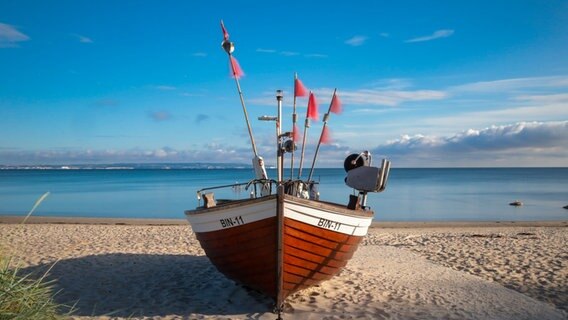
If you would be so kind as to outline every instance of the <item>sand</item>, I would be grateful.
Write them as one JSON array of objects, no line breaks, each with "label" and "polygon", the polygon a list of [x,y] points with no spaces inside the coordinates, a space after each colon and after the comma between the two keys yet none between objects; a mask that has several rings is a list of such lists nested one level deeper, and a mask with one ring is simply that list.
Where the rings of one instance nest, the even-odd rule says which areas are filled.
[{"label": "sand", "polygon": [[[475,225],[461,224],[433,226],[429,225],[397,225],[393,228],[372,228],[352,260],[339,276],[320,285],[295,294],[288,299],[284,319],[568,319],[568,229],[565,222],[544,226],[535,223],[519,226]],[[57,302],[76,305],[73,319],[143,318],[148,319],[276,319],[271,310],[271,301],[228,280],[211,265],[193,234],[189,225],[180,221],[144,221],[131,224],[127,221],[91,221],[74,224],[69,221],[48,221],[23,225],[12,224],[0,218],[0,244],[5,252],[10,252],[18,258],[23,272],[45,273],[50,267],[48,279],[56,279]]]}]

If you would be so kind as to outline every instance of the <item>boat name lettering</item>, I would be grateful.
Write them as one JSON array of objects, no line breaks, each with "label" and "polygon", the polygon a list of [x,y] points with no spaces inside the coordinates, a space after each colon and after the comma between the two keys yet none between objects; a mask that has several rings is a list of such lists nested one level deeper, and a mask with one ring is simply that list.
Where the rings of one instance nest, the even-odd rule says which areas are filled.
[{"label": "boat name lettering", "polygon": [[333,230],[339,230],[341,226],[341,223],[334,221],[329,220],[321,218],[320,217],[318,224],[319,227],[321,227]]},{"label": "boat name lettering", "polygon": [[244,224],[244,221],[241,215],[236,217],[226,218],[220,219],[221,226],[224,228],[237,226],[240,225]]}]

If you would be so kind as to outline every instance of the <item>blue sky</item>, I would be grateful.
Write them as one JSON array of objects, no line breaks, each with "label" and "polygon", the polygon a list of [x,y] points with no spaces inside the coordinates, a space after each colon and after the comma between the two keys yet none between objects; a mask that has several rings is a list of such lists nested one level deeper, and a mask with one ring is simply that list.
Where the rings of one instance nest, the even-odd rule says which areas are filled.
[{"label": "blue sky", "polygon": [[[274,163],[274,123],[256,121],[257,116],[276,114],[275,90],[284,89],[284,129],[291,129],[293,76],[295,71],[306,86],[315,93],[323,115],[336,87],[345,111],[329,120],[333,143],[323,146],[317,163],[323,166],[340,166],[348,153],[371,150],[376,157],[389,157],[397,167],[482,166],[568,166],[568,1],[355,1],[331,4],[327,1],[166,1],[0,1],[0,164],[52,164],[141,162],[250,162],[252,154],[235,85],[229,74],[227,56],[221,48],[222,34],[218,23],[222,18],[236,47],[235,56],[246,73],[241,83],[259,150],[269,164]],[[323,123],[313,123],[309,131],[308,160]],[[298,100],[298,113],[302,124],[308,99]]]}]

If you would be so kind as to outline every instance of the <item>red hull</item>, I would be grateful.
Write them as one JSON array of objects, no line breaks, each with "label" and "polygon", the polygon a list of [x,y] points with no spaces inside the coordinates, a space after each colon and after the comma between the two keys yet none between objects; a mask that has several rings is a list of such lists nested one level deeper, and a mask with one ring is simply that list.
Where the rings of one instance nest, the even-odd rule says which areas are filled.
[{"label": "red hull", "polygon": [[[339,273],[353,255],[362,239],[363,235],[351,235],[320,227],[284,216],[283,200],[295,202],[293,198],[286,196],[278,196],[269,200],[279,203],[272,209],[272,216],[267,218],[220,230],[201,232],[196,231],[195,234],[206,254],[219,271],[229,278],[273,298],[280,305],[285,298],[298,291],[320,283],[331,278]],[[372,212],[356,210],[349,210],[342,206],[319,203],[315,205],[319,208],[324,207],[336,214],[346,214],[372,219]],[[211,210],[205,209],[186,212],[189,216],[205,215],[209,212],[222,212],[224,205],[220,205]],[[306,205],[306,200],[301,200],[297,204]],[[228,204],[226,212],[232,210]]]},{"label": "red hull", "polygon": [[353,255],[362,238],[361,236],[351,236],[316,227],[297,221],[288,218],[284,218],[283,251],[283,261],[284,279],[282,291],[283,299],[297,291],[317,284],[331,278],[339,273]]},{"label": "red hull", "polygon": [[277,248],[277,221],[275,217],[228,229],[195,234],[208,257],[218,270],[229,278],[259,291],[273,298],[277,293],[274,270],[277,264],[275,252]]}]

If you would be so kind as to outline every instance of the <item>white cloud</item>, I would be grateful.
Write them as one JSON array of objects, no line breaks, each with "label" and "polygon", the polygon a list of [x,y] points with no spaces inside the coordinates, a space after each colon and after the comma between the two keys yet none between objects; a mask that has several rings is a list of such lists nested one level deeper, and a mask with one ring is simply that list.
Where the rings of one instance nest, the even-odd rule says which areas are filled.
[{"label": "white cloud", "polygon": [[[443,99],[447,97],[447,93],[442,91],[430,90],[394,90],[372,89],[361,89],[353,91],[343,90],[337,92],[343,103],[354,105],[374,105],[394,107],[406,102],[413,101],[438,100]],[[333,90],[329,89],[321,89],[316,91],[319,95],[331,97]]]},{"label": "white cloud", "polygon": [[169,156],[174,156],[178,153],[176,151],[170,152],[170,150],[164,149],[158,149],[151,152],[150,155],[156,158],[166,158]]},{"label": "white cloud", "polygon": [[450,87],[449,90],[459,92],[492,92],[515,91],[523,89],[554,88],[568,88],[568,76],[547,76],[545,77],[515,78],[511,79],[505,79],[489,81],[483,81]]},{"label": "white cloud", "polygon": [[[469,129],[456,134],[440,137],[428,135],[404,135],[400,138],[378,146],[371,150],[375,158],[388,157],[396,167],[507,166],[568,166],[568,121],[552,121],[550,122],[522,122],[500,126],[493,126],[483,129]],[[107,150],[80,149],[25,151],[8,148],[0,148],[0,160],[5,164],[53,164],[112,163],[199,162],[238,163],[249,164],[251,156],[250,146],[236,146],[231,143],[210,143],[197,149],[179,149],[164,147],[151,149]],[[316,167],[340,167],[346,155],[362,150],[353,150],[344,144],[322,145]],[[264,155],[268,165],[274,165],[274,160],[270,155],[273,150],[273,139],[257,140],[259,153]],[[307,147],[305,169],[310,168],[313,157],[313,142]],[[343,135],[334,131],[338,137]],[[287,155],[285,160],[290,161]]]},{"label": "white cloud", "polygon": [[433,118],[425,118],[421,119],[421,124],[442,129],[446,127],[454,128],[458,124],[462,126],[484,126],[491,123],[501,122],[505,121],[509,122],[516,121],[520,122],[525,121],[550,121],[568,118],[568,109],[566,104],[541,104],[543,105],[523,106],[511,106],[499,109],[483,111],[458,113],[444,116],[437,116]]},{"label": "white cloud", "polygon": [[183,92],[179,94],[182,96],[187,97],[201,97],[205,95],[202,93],[193,93],[187,92]]},{"label": "white cloud", "polygon": [[448,125],[455,128],[456,124],[464,125],[473,127],[486,125],[497,122],[548,121],[568,119],[568,94],[564,93],[568,90],[568,76],[555,76],[553,77],[543,77],[508,79],[472,83],[448,88],[447,93],[455,100],[448,100],[447,102],[459,107],[454,112],[443,115],[438,115],[434,118],[424,118],[421,123],[439,127]]},{"label": "white cloud", "polygon": [[303,56],[310,58],[326,58],[329,56],[325,54],[321,54],[313,53],[311,54],[306,54]]},{"label": "white cloud", "polygon": [[267,53],[276,53],[277,51],[273,49],[268,49],[258,48],[257,47],[256,52]]},{"label": "white cloud", "polygon": [[345,41],[345,44],[352,46],[360,46],[364,44],[368,38],[369,37],[364,36],[356,35],[358,36],[353,36],[353,37]]},{"label": "white cloud", "polygon": [[117,150],[111,149],[103,150],[81,149],[59,150],[49,150],[29,151],[8,149],[4,150],[0,149],[0,158],[3,164],[16,165],[61,164],[136,163],[154,163],[158,162],[165,163],[177,162],[178,163],[205,162],[209,163],[213,162],[218,163],[250,163],[250,148],[244,149],[239,149],[229,145],[217,144],[204,145],[201,149],[191,150],[180,150],[169,147],[164,147],[152,149],[141,149],[137,148],[126,150]]},{"label": "white cloud", "polygon": [[256,48],[256,52],[262,53],[273,54],[278,54],[283,56],[287,56],[289,57],[303,55],[304,57],[311,58],[326,58],[329,56],[328,55],[316,53],[307,54],[303,54],[299,52],[293,51],[280,51],[273,49]]},{"label": "white cloud", "polygon": [[177,89],[176,87],[167,85],[158,85],[153,87],[155,88],[155,89],[163,91],[172,91]]},{"label": "white cloud", "polygon": [[568,94],[564,93],[563,94],[559,94],[537,95],[524,95],[518,96],[514,99],[521,101],[525,101],[533,103],[544,103],[548,104],[555,103],[563,103],[567,105],[568,105]]},{"label": "white cloud", "polygon": [[[407,102],[418,101],[439,100],[447,97],[447,93],[442,91],[430,90],[405,90],[385,89],[382,88],[378,89],[341,90],[336,91],[343,104],[348,105],[382,106],[395,107]],[[271,92],[267,92],[261,97],[249,99],[249,103],[257,105],[268,105],[270,106],[274,104],[274,94]],[[329,88],[317,88],[312,90],[318,101],[328,101],[332,96],[334,90]],[[291,102],[285,101],[283,106],[292,106]],[[285,96],[291,93],[284,92]]]},{"label": "white cloud", "polygon": [[14,26],[8,25],[9,24],[0,23],[0,48],[17,47],[19,42],[27,41],[31,38],[17,30]]},{"label": "white cloud", "polygon": [[[276,101],[275,98],[274,93],[266,93],[262,95],[264,96],[253,98],[247,99],[247,103],[251,105],[263,106],[267,106],[272,107],[276,105]],[[284,99],[282,106],[285,107],[292,107],[293,105],[292,99]],[[292,95],[292,93],[287,93],[289,92],[284,91],[284,97],[288,97]],[[301,103],[297,103],[298,107]]]},{"label": "white cloud", "polygon": [[77,38],[79,42],[84,43],[93,43],[93,40],[91,38],[78,34],[72,34],[73,36]]},{"label": "white cloud", "polygon": [[418,37],[407,40],[405,42],[409,43],[418,42],[422,42],[429,41],[437,39],[449,37],[454,34],[454,30],[446,29],[441,29],[443,30],[438,30],[431,34],[432,35]]},{"label": "white cloud", "polygon": [[446,89],[448,99],[440,102],[440,106],[445,106],[446,112],[421,118],[418,125],[428,127],[437,132],[445,134],[459,130],[458,125],[462,127],[483,127],[493,124],[501,124],[517,122],[538,121],[555,121],[568,119],[568,94],[564,93],[568,90],[568,76],[555,76],[553,77],[543,77],[508,79],[492,81],[470,83],[462,85],[450,87]]},{"label": "white cloud", "polygon": [[296,56],[300,54],[297,52],[287,51],[283,51],[279,53],[282,55],[287,56]]},{"label": "white cloud", "polygon": [[450,136],[440,137],[419,134],[414,136],[404,135],[400,138],[379,146],[373,152],[387,155],[404,163],[414,165],[413,159],[420,159],[422,166],[429,166],[446,165],[450,163],[465,165],[495,165],[498,159],[509,162],[503,164],[508,166],[521,165],[545,166],[552,165],[568,165],[568,121],[552,121],[548,122],[522,122],[499,126],[492,126],[481,130],[471,129]]},{"label": "white cloud", "polygon": [[413,84],[411,80],[402,78],[390,78],[388,79],[380,79],[376,81],[372,82],[370,86],[384,90],[402,90],[413,87]]}]

